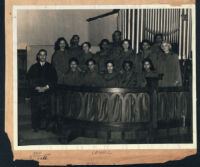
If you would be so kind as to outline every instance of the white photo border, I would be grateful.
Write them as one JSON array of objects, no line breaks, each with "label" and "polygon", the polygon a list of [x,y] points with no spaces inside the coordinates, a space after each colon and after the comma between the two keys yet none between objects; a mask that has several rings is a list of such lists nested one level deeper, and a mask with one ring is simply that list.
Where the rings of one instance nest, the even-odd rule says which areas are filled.
[{"label": "white photo border", "polygon": [[[68,5],[64,6],[56,5],[57,6],[49,5],[46,6],[42,5],[33,5],[28,6],[22,5],[17,5],[13,6],[13,104],[13,119],[14,123],[13,125],[14,133],[13,137],[14,145],[14,150],[72,150],[115,150],[138,149],[197,149],[197,137],[196,106],[196,60],[196,15],[195,4],[178,6],[164,5],[157,4],[159,5],[83,5],[79,6],[75,5]],[[73,10],[82,9],[148,9],[152,9],[181,8],[188,8],[192,9],[192,49],[193,53],[192,62],[192,93],[193,97],[192,101],[193,119],[193,143],[189,144],[188,143],[176,144],[108,144],[104,145],[100,144],[96,145],[38,145],[18,146],[18,89],[17,56],[17,10],[52,10],[75,9]]]}]

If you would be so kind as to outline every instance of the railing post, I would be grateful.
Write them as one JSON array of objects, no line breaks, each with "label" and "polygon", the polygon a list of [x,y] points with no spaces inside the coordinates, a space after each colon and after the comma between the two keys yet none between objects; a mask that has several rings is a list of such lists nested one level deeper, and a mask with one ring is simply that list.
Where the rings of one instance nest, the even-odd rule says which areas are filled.
[{"label": "railing post", "polygon": [[150,119],[151,123],[149,124],[151,124],[149,128],[150,128],[149,131],[150,135],[149,133],[150,142],[154,142],[154,139],[155,131],[157,128],[157,123],[158,119],[157,121],[158,104],[158,82],[159,78],[157,77],[146,77],[147,83],[147,87],[150,97]]}]

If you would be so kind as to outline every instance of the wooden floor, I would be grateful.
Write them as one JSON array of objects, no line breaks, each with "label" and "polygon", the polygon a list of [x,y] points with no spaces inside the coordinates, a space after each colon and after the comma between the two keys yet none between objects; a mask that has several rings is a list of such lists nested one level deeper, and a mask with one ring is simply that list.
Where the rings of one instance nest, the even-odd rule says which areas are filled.
[{"label": "wooden floor", "polygon": [[[44,130],[39,130],[38,132],[34,132],[31,127],[31,113],[30,106],[29,102],[21,101],[18,106],[18,134],[19,138],[18,141],[19,145],[56,145],[61,144],[59,140],[59,136],[55,134],[52,132],[48,132]],[[69,142],[68,144],[106,144],[106,140],[101,138],[83,137],[77,137]]]}]

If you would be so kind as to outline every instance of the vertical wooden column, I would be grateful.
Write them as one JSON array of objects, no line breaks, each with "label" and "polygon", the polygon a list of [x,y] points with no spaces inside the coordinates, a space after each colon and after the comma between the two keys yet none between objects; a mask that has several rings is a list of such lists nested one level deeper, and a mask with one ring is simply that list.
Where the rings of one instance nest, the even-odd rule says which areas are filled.
[{"label": "vertical wooden column", "polygon": [[153,91],[151,95],[151,108],[152,112],[151,110],[152,116],[151,121],[152,119],[152,125],[153,129],[156,129],[157,127],[157,113],[158,107],[157,109],[158,96],[157,89],[153,89]]},{"label": "vertical wooden column", "polygon": [[157,77],[152,78],[148,77],[150,78],[146,78],[147,82],[147,86],[150,97],[150,118],[149,135],[149,142],[155,142],[155,140],[154,136],[156,135],[157,124],[157,120],[158,104],[158,82],[159,78]]}]

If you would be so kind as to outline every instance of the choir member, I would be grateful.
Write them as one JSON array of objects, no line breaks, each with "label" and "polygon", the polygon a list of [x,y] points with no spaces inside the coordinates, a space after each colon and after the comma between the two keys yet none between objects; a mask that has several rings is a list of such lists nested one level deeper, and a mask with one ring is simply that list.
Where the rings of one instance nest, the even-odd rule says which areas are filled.
[{"label": "choir member", "polygon": [[105,39],[101,40],[101,41],[99,45],[100,49],[100,51],[96,53],[96,55],[99,67],[99,71],[100,73],[104,73],[106,69],[105,67],[105,63],[112,58],[109,56],[111,55],[110,52],[110,43],[108,39]]},{"label": "choir member", "polygon": [[112,39],[113,41],[110,46],[111,46],[110,48],[110,52],[112,60],[115,62],[116,59],[116,61],[119,60],[120,54],[122,50],[122,41],[121,32],[117,30],[112,34]]},{"label": "choir member", "polygon": [[151,51],[150,58],[152,61],[154,65],[155,69],[157,69],[157,67],[159,64],[159,58],[161,57],[162,53],[161,44],[163,40],[163,35],[161,34],[156,34],[154,38],[154,43],[151,47]]},{"label": "choir member", "polygon": [[106,62],[106,69],[107,69],[105,73],[103,74],[104,82],[104,86],[109,88],[110,87],[114,87],[112,88],[117,87],[118,87],[118,74],[115,69],[115,65],[113,61],[111,60],[110,60]]},{"label": "choir member", "polygon": [[142,71],[142,66],[143,68],[142,63],[143,59],[145,59],[149,57],[150,57],[151,51],[150,47],[151,49],[150,42],[147,40],[143,40],[140,47],[140,52],[136,55],[135,66],[136,66],[135,68],[136,72],[141,73]]},{"label": "choir member", "polygon": [[135,56],[134,52],[131,48],[131,44],[130,40],[126,39],[125,38],[122,42],[122,51],[120,53],[120,57],[117,64],[118,64],[117,70],[121,71],[122,70],[122,66],[124,61],[132,61],[130,62],[135,63],[136,56]]},{"label": "choir member", "polygon": [[158,78],[158,74],[155,69],[153,64],[150,58],[146,57],[148,58],[143,59],[142,64],[142,72],[139,76],[138,81],[138,86],[141,87],[145,87],[147,84],[146,78]]},{"label": "choir member", "polygon": [[70,41],[70,43],[69,54],[71,58],[74,57],[78,59],[78,61],[80,57],[82,52],[81,46],[79,44],[80,39],[79,35],[73,35]]},{"label": "choir member", "polygon": [[84,81],[84,85],[90,87],[103,87],[103,80],[102,76],[98,73],[98,70],[96,65],[96,61],[93,59],[88,59],[86,64],[87,64],[88,69],[87,70],[85,74]]},{"label": "choir member", "polygon": [[55,51],[52,57],[52,58],[51,62],[54,67],[56,70],[58,77],[58,84],[62,84],[63,82],[64,73],[69,69],[68,62],[70,57],[69,56],[68,48],[68,44],[65,38],[62,37],[58,39],[55,44]]},{"label": "choir member", "polygon": [[163,41],[161,45],[161,47],[164,53],[162,55],[159,59],[159,61],[158,72],[163,74],[163,79],[159,81],[159,86],[162,87],[169,87],[182,86],[182,79],[180,67],[178,56],[178,55],[172,52],[171,49],[172,48],[171,44],[165,41]]},{"label": "choir member", "polygon": [[126,60],[125,62],[124,60],[122,67],[123,65],[123,71],[120,75],[119,80],[119,87],[126,88],[131,88],[136,87],[137,81],[137,76],[135,72],[133,70],[133,63],[130,61]]},{"label": "choir member", "polygon": [[[81,101],[79,93],[75,92],[72,91],[65,94],[63,94],[64,99],[64,105],[63,116],[66,118],[77,118],[77,117],[79,113],[81,108],[80,107]],[[76,58],[71,58],[69,61],[69,63],[70,69],[65,73],[64,78],[64,84],[67,86],[78,86],[76,87],[82,86],[83,82],[83,73],[80,72],[78,68],[79,62]],[[69,133],[71,133],[71,130],[70,130],[66,132]]]},{"label": "choir member", "polygon": [[84,42],[81,47],[82,47],[82,52],[80,58],[80,67],[83,72],[85,72],[87,68],[86,63],[87,60],[92,58],[96,60],[96,56],[90,52],[91,44],[88,42]]},{"label": "choir member", "polygon": [[52,65],[46,61],[47,54],[47,50],[42,49],[38,52],[37,57],[37,63],[31,66],[29,70],[28,69],[27,78],[30,92],[31,104],[31,112],[32,128],[36,133],[39,129],[43,129],[48,128],[49,125],[51,120],[51,112],[50,114],[51,109],[50,107],[51,101],[50,97],[53,89],[54,88],[57,81],[57,76],[56,71]]},{"label": "choir member", "polygon": [[64,74],[64,84],[68,85],[69,86],[81,86],[82,84],[83,77],[82,73],[78,70],[79,61],[75,58],[71,58],[69,61],[69,65],[70,67],[68,71]]}]

